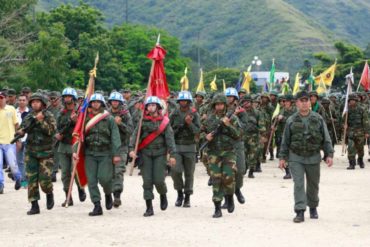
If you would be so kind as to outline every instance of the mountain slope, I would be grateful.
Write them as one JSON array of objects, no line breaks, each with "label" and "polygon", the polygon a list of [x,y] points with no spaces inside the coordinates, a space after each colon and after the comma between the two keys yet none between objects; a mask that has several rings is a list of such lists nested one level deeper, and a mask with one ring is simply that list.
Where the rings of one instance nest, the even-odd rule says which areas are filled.
[{"label": "mountain slope", "polygon": [[[128,0],[128,18],[129,22],[153,25],[167,30],[172,34],[180,38],[182,42],[182,50],[186,52],[190,48],[199,46],[208,50],[212,53],[218,53],[221,65],[232,67],[243,67],[251,62],[253,56],[258,55],[263,61],[262,69],[269,69],[272,58],[276,58],[276,65],[278,70],[288,70],[292,72],[301,66],[304,58],[311,58],[312,53],[322,51],[334,54],[333,39],[344,38],[362,45],[365,45],[365,38],[353,35],[357,32],[347,29],[350,22],[336,18],[339,12],[347,18],[345,9],[370,9],[369,4],[364,0],[339,1],[344,3],[339,7],[332,0],[315,1],[310,4],[303,0],[211,0],[204,1],[194,0],[138,0],[132,1]],[[125,11],[125,1],[119,0],[87,0],[86,2],[102,10],[109,25],[120,23],[126,18]],[[76,3],[78,0],[41,0],[39,4],[40,9],[49,9],[61,3],[68,2]],[[355,27],[362,25],[357,21]],[[359,3],[361,7],[354,4],[354,2]],[[345,5],[344,1],[350,3]],[[325,12],[321,10],[325,8]]]}]

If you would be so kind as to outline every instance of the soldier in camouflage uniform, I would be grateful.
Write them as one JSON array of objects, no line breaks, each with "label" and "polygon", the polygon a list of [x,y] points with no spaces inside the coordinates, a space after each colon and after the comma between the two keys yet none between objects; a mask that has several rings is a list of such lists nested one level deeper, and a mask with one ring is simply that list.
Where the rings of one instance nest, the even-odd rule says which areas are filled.
[{"label": "soldier in camouflage uniform", "polygon": [[[144,191],[143,196],[146,203],[146,211],[143,216],[146,217],[154,215],[152,201],[154,198],[153,189],[154,185],[160,196],[160,206],[161,210],[166,210],[168,205],[167,196],[167,187],[165,182],[166,160],[167,152],[169,152],[170,156],[169,164],[174,167],[176,163],[175,155],[176,149],[173,132],[167,116],[162,116],[162,106],[158,97],[154,96],[149,96],[145,102],[145,112],[140,133],[138,150],[142,163],[139,167],[141,170],[143,181],[143,187]],[[130,158],[137,158],[134,149],[137,135],[138,135],[139,126],[137,126],[131,138],[129,147],[130,149]]]},{"label": "soldier in camouflage uniform", "polygon": [[[200,119],[199,115],[194,107],[191,107],[192,99],[191,93],[187,91],[181,91],[178,96],[177,99],[179,106],[170,116],[170,121],[172,129],[173,129],[177,152],[175,156],[176,160],[176,166],[171,170],[171,174],[174,184],[174,189],[177,191],[178,195],[175,206],[179,207],[183,205],[183,207],[190,207],[190,197],[193,193],[193,191],[196,151],[196,137],[200,132]],[[185,178],[183,180],[183,173]]]},{"label": "soldier in camouflage uniform", "polygon": [[245,154],[246,170],[249,169],[248,178],[254,178],[253,174],[255,170],[259,160],[259,141],[260,133],[264,133],[266,130],[265,123],[262,119],[261,113],[257,109],[253,107],[252,103],[252,99],[250,95],[245,95],[241,100],[241,105],[245,111],[246,117],[247,120],[243,129],[244,131],[243,140],[244,138],[244,148]]},{"label": "soldier in camouflage uniform", "polygon": [[109,98],[109,102],[111,106],[110,112],[114,119],[118,127],[120,135],[121,144],[119,153],[121,158],[119,163],[114,166],[113,189],[114,200],[113,205],[117,209],[121,204],[121,194],[123,190],[124,174],[126,167],[127,160],[128,154],[128,148],[130,137],[134,128],[133,125],[131,116],[129,112],[125,107],[126,102],[123,98],[122,95],[116,92],[112,92]]},{"label": "soldier in camouflage uniform", "polygon": [[[283,134],[287,119],[296,112],[296,108],[292,106],[293,96],[291,95],[286,95],[284,98],[284,107],[280,112],[278,116],[278,121],[276,133],[278,133],[278,135],[276,139],[277,147],[277,156],[279,157],[280,150]],[[291,179],[291,176],[288,164],[285,169],[286,175],[282,178],[284,179]]]},{"label": "soldier in camouflage uniform", "polygon": [[195,100],[194,105],[198,113],[199,113],[201,108],[205,103],[204,101],[206,96],[206,94],[207,93],[203,92],[200,91],[195,93]]},{"label": "soldier in camouflage uniform", "polygon": [[233,115],[229,118],[226,117],[227,109],[226,110],[227,102],[226,96],[222,94],[214,95],[211,106],[212,112],[205,121],[202,136],[203,134],[209,143],[208,146],[208,165],[212,180],[213,192],[213,200],[215,208],[214,218],[222,217],[221,206],[221,202],[225,194],[228,198],[228,212],[232,213],[235,207],[233,197],[235,190],[235,173],[237,169],[236,162],[236,156],[234,146],[234,142],[239,139],[240,129],[237,117]]},{"label": "soldier in camouflage uniform", "polygon": [[323,99],[322,97],[321,103],[324,108],[325,112],[325,118],[327,126],[329,133],[333,146],[333,148],[336,143],[337,142],[336,137],[335,127],[338,121],[337,112],[336,112],[334,107],[331,102],[328,98],[324,97]]},{"label": "soldier in camouflage uniform", "polygon": [[[60,98],[60,93],[56,91],[53,91],[49,93],[49,101],[50,105],[49,105],[48,109],[53,115],[55,119],[58,119],[60,112],[62,108]],[[58,172],[59,167],[60,163],[57,144],[56,146],[55,144],[53,147],[53,163],[52,182],[56,182],[57,181],[57,177],[56,175]],[[54,143],[57,143],[57,140],[54,139]]]},{"label": "soldier in camouflage uniform", "polygon": [[[293,177],[294,185],[294,198],[295,202],[294,209],[297,216],[292,220],[296,223],[304,222],[304,213],[307,206],[310,208],[310,218],[314,219],[318,218],[317,208],[319,203],[318,190],[319,192],[320,169],[321,155],[319,150],[323,149],[327,165],[331,167],[333,162],[332,158],[334,152],[326,125],[322,117],[318,114],[310,110],[309,94],[305,91],[301,91],[296,94],[297,101],[296,103],[298,111],[288,118],[284,131],[279,157],[280,161],[278,166],[283,170],[288,162]],[[305,192],[305,173],[307,182],[307,189]]]},{"label": "soldier in camouflage uniform", "polygon": [[342,118],[341,120],[342,113],[340,107],[340,103],[338,100],[337,96],[333,94],[329,95],[329,100],[330,100],[335,112],[334,115],[337,116],[337,121],[335,121],[335,129],[337,136],[337,141],[339,141],[341,140],[342,128],[341,124]]},{"label": "soldier in camouflage uniform", "polygon": [[[58,142],[57,148],[62,172],[61,179],[63,183],[63,189],[65,193],[67,198],[68,191],[70,184],[71,176],[73,168],[72,157],[72,133],[77,120],[77,108],[76,103],[77,99],[77,95],[76,91],[72,88],[65,88],[62,93],[64,107],[58,115],[57,122],[57,132],[55,136]],[[81,202],[85,201],[86,197],[85,191],[79,184],[77,177],[74,177],[78,188],[79,198]],[[68,202],[66,201],[62,203],[62,207],[67,206],[65,205],[72,206],[73,204],[72,196]]]},{"label": "soldier in camouflage uniform", "polygon": [[[261,133],[261,139],[260,139],[262,146],[263,144],[262,158],[261,162],[264,163],[266,162],[266,157],[268,142],[271,132],[271,126],[272,116],[275,109],[271,104],[270,102],[270,98],[268,94],[265,93],[261,95],[261,102],[259,110],[261,111],[263,118],[265,122],[266,130],[265,132]],[[274,158],[273,152],[270,152],[273,150],[269,150],[270,153],[270,160],[273,160]],[[256,167],[256,172],[261,172],[261,168],[260,165]],[[269,144],[272,148],[273,144],[273,143]]]},{"label": "soldier in camouflage uniform", "polygon": [[[103,95],[99,93],[96,93],[91,96],[89,104],[89,110],[86,116],[85,123],[85,148],[84,152],[85,156],[85,169],[88,182],[88,187],[91,200],[94,205],[93,211],[89,213],[89,216],[103,215],[103,211],[100,203],[101,199],[98,183],[102,186],[105,194],[105,205],[107,210],[110,210],[113,206],[112,189],[114,169],[113,165],[118,165],[120,162],[120,148],[121,144],[119,130],[113,117],[105,110],[106,104]],[[73,157],[76,161],[78,158],[76,151],[77,151],[78,141],[73,148],[74,153]]]},{"label": "soldier in camouflage uniform", "polygon": [[[239,96],[235,88],[226,88],[225,94],[227,97],[227,110],[229,115],[233,114],[238,117],[240,128],[240,134],[238,140],[234,142],[234,147],[236,155],[237,170],[235,177],[235,194],[239,203],[243,204],[245,203],[245,199],[241,191],[243,184],[244,176],[246,172],[245,155],[244,135],[243,131],[247,123],[247,115],[244,109],[238,105]],[[225,197],[225,202],[222,208],[225,209],[228,207],[228,197]]]},{"label": "soldier in camouflage uniform", "polygon": [[346,143],[348,144],[348,155],[349,165],[348,170],[352,170],[355,169],[356,161],[356,154],[358,155],[357,162],[360,168],[364,168],[364,164],[363,160],[365,140],[369,137],[370,130],[368,113],[362,106],[357,105],[358,97],[354,94],[350,94],[348,101],[348,117],[347,126],[343,127],[347,129]]},{"label": "soldier in camouflage uniform", "polygon": [[319,97],[318,93],[315,91],[310,91],[309,94],[310,98],[311,106],[312,111],[317,113],[321,115],[326,122],[325,115],[326,117],[326,115],[324,107],[323,107],[319,101],[318,102]]},{"label": "soldier in camouflage uniform", "polygon": [[51,180],[53,164],[53,137],[56,127],[56,122],[54,116],[50,112],[46,110],[47,101],[41,94],[35,93],[30,97],[29,104],[32,108],[32,112],[28,114],[22,122],[21,127],[17,134],[23,135],[26,133],[22,130],[27,126],[33,125],[34,127],[28,131],[26,155],[25,159],[26,169],[26,173],[28,180],[28,199],[32,205],[31,209],[27,213],[28,215],[39,214],[40,212],[38,201],[40,199],[39,186],[46,195],[47,201],[46,205],[49,210],[53,208],[54,204],[53,186]]}]

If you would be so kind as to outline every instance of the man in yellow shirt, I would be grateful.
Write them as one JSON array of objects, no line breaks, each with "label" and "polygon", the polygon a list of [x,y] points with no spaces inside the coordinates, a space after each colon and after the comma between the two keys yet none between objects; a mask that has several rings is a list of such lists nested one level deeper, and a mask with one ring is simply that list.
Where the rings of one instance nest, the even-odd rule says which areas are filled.
[{"label": "man in yellow shirt", "polygon": [[14,136],[15,131],[18,127],[18,122],[15,108],[6,104],[6,92],[0,91],[0,144],[0,194],[2,194],[4,189],[4,184],[3,163],[5,159],[10,168],[14,178],[16,182],[15,185],[15,189],[19,190],[21,186],[21,176],[20,172],[18,168],[16,156],[16,145],[10,143]]}]

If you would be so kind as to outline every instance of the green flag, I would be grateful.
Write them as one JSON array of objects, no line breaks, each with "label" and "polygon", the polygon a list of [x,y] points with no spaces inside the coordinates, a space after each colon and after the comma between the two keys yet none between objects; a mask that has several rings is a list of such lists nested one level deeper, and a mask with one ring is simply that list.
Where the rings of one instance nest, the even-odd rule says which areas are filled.
[{"label": "green flag", "polygon": [[275,69],[274,58],[272,61],[272,64],[270,72],[270,85],[269,89],[272,90],[274,86],[275,80]]}]

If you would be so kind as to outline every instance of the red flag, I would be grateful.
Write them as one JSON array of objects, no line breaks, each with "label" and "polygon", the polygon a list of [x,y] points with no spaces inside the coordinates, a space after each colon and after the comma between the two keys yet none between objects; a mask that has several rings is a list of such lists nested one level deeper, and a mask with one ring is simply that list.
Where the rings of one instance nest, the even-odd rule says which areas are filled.
[{"label": "red flag", "polygon": [[90,77],[86,91],[85,98],[80,108],[78,118],[72,135],[73,137],[72,143],[75,144],[78,140],[78,147],[77,151],[78,159],[76,166],[77,177],[82,187],[87,184],[87,178],[85,170],[85,162],[84,145],[83,147],[84,141],[84,137],[85,123],[86,115],[88,112],[88,107],[91,95],[95,92],[94,91],[95,78],[96,68],[90,72]]},{"label": "red flag", "polygon": [[366,61],[361,77],[360,82],[362,86],[366,92],[369,90],[370,84],[370,72],[368,62]]},{"label": "red flag", "polygon": [[156,96],[164,100],[167,100],[168,96],[170,95],[166,79],[166,75],[165,73],[163,59],[165,58],[166,52],[158,43],[149,53],[147,56],[148,58],[153,60],[152,69],[150,76],[149,86],[148,89],[147,96]]}]

